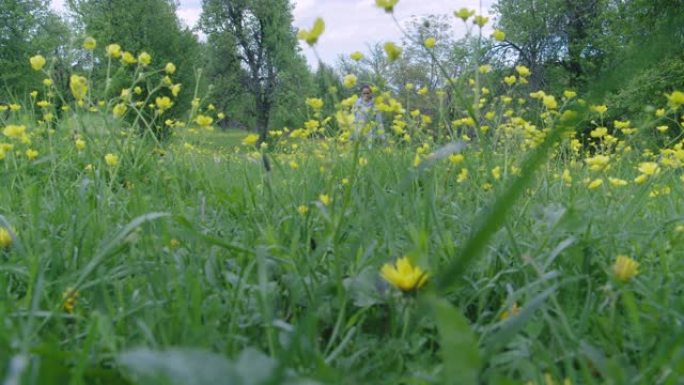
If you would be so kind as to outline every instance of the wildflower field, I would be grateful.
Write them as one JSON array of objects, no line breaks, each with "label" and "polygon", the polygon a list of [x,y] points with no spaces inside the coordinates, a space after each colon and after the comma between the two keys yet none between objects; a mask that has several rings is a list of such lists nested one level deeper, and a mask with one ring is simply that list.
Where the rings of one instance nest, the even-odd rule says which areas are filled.
[{"label": "wildflower field", "polygon": [[[273,129],[263,135],[217,128],[226,116],[195,90],[191,107],[178,118],[167,115],[180,92],[193,93],[193,85],[176,83],[174,63],[157,63],[152,55],[86,39],[83,51],[103,50],[108,61],[92,63],[107,72],[107,82],[93,83],[88,72],[73,73],[64,93],[54,86],[50,56],[26,57],[26,69],[44,76],[34,92],[0,106],[0,383],[5,384],[681,384],[684,373],[683,188],[682,91],[654,96],[647,118],[607,121],[608,104],[588,101],[571,89],[559,94],[524,87],[532,73],[526,66],[513,66],[501,77],[486,63],[479,63],[465,76],[448,80],[442,90],[408,89],[440,101],[432,115],[408,106],[391,90],[373,86],[384,127],[357,126],[352,111],[357,83],[355,73],[344,78],[345,89],[329,89],[334,111],[327,114],[322,95],[305,95],[309,119],[301,127]],[[325,28],[322,19],[299,36],[313,47]],[[462,9],[455,17],[480,29],[488,20]],[[379,129],[385,139],[371,140],[363,132]],[[447,119],[450,103],[459,107],[457,119]],[[402,54],[397,46],[386,45],[388,58]],[[376,2],[390,12],[396,1]]]}]

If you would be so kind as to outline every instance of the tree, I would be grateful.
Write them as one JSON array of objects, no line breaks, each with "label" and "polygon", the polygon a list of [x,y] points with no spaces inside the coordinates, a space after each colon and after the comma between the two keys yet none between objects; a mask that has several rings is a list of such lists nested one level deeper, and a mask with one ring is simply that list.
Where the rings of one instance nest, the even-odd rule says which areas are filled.
[{"label": "tree", "polygon": [[69,31],[66,25],[59,17],[49,10],[46,0],[3,0],[0,10],[0,69],[0,81],[4,90],[12,94],[23,93],[28,89],[36,86],[37,74],[29,70],[28,58],[36,54],[42,54],[46,56],[62,51],[69,37]]},{"label": "tree", "polygon": [[201,30],[209,36],[221,36],[229,50],[223,50],[227,61],[237,60],[245,71],[244,84],[253,99],[256,118],[256,127],[262,141],[265,140],[274,109],[279,102],[286,102],[288,98],[301,96],[302,92],[294,93],[287,92],[287,88],[299,86],[310,81],[304,78],[309,76],[302,58],[298,53],[296,36],[292,26],[292,6],[288,0],[202,0],[203,11],[200,20]]}]

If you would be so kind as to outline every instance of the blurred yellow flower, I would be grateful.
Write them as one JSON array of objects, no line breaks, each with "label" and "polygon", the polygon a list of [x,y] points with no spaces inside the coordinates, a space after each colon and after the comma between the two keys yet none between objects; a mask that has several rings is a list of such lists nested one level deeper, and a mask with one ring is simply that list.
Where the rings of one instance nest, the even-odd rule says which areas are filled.
[{"label": "blurred yellow flower", "polygon": [[306,214],[309,210],[308,206],[304,205],[300,205],[299,207],[298,205],[297,212],[302,216]]},{"label": "blurred yellow flower", "polygon": [[595,189],[599,187],[603,184],[603,179],[599,178],[596,179],[592,181],[587,184],[587,188],[591,190]]},{"label": "blurred yellow flower", "polygon": [[105,155],[104,158],[106,164],[111,167],[115,167],[119,163],[119,159],[117,155],[110,153],[109,153]]},{"label": "blurred yellow flower", "polygon": [[156,97],[155,100],[155,104],[159,110],[164,111],[172,107],[173,103],[169,97],[164,96],[162,97]]},{"label": "blurred yellow flower", "polygon": [[428,281],[428,274],[419,267],[412,264],[408,257],[399,258],[394,264],[387,263],[382,266],[380,274],[387,282],[402,291],[407,292],[421,288]]},{"label": "blurred yellow flower", "polygon": [[82,151],[86,147],[86,143],[85,140],[79,138],[75,140],[75,146],[78,151]]},{"label": "blurred yellow flower", "polygon": [[518,305],[516,301],[511,307],[509,310],[505,310],[500,316],[500,320],[504,321],[508,319],[512,316],[516,316],[518,315],[520,311],[520,307]]},{"label": "blurred yellow flower", "polygon": [[0,226],[0,248],[5,248],[9,247],[12,243],[13,240],[11,235],[9,231],[4,227]]},{"label": "blurred yellow flower", "polygon": [[639,274],[638,268],[640,264],[628,256],[622,255],[618,255],[612,267],[612,271],[615,278],[619,281],[623,282],[627,282]]},{"label": "blurred yellow flower", "polygon": [[47,78],[42,81],[42,83],[47,87],[49,87],[53,85],[53,80],[49,78]]},{"label": "blurred yellow flower", "polygon": [[204,127],[210,126],[213,122],[213,118],[212,117],[200,114],[196,117],[195,121],[199,126]]},{"label": "blurred yellow flower", "polygon": [[424,44],[427,48],[431,49],[435,47],[436,43],[436,39],[434,37],[430,37],[426,39],[425,38]]},{"label": "blurred yellow flower", "polygon": [[25,134],[26,130],[26,126],[24,125],[16,125],[10,124],[5,127],[3,131],[3,135],[7,137],[17,139],[21,138]]},{"label": "blurred yellow flower", "polygon": [[305,102],[308,106],[315,110],[320,110],[324,105],[324,103],[322,99],[318,98],[307,98]]},{"label": "blurred yellow flower", "polygon": [[393,12],[394,8],[398,2],[400,0],[376,0],[375,2],[377,7],[382,8],[387,12],[389,13]]},{"label": "blurred yellow flower", "polygon": [[392,62],[396,61],[401,55],[402,53],[402,49],[392,42],[386,42],[384,45],[384,49],[388,58],[389,61]]},{"label": "blurred yellow flower", "polygon": [[91,37],[86,37],[84,40],[83,44],[83,48],[91,51],[95,49],[97,44],[95,39]]},{"label": "blurred yellow flower", "polygon": [[79,295],[79,292],[73,288],[67,288],[62,295],[62,301],[63,299],[62,307],[64,311],[70,314],[74,311],[76,305],[76,301]]},{"label": "blurred yellow flower", "polygon": [[505,83],[509,86],[511,86],[515,84],[517,79],[516,78],[515,76],[506,76],[508,77],[504,77],[504,83]]},{"label": "blurred yellow flower", "polygon": [[121,60],[124,65],[131,64],[133,64],[137,62],[136,58],[134,57],[132,53],[126,51],[121,54]]},{"label": "blurred yellow flower", "polygon": [[146,66],[150,64],[152,59],[151,55],[144,51],[139,54],[138,59],[139,63],[143,65],[144,66]]},{"label": "blurred yellow flower", "polygon": [[496,29],[492,34],[492,38],[496,41],[501,42],[505,40],[505,34],[503,31]]},{"label": "blurred yellow flower", "polygon": [[454,16],[461,19],[465,22],[468,19],[476,13],[474,12],[476,11],[465,8],[461,8],[460,10],[454,12]]},{"label": "blurred yellow flower", "polygon": [[358,62],[359,61],[363,59],[364,55],[359,51],[356,51],[352,53],[351,52],[350,57],[351,59]]},{"label": "blurred yellow flower", "polygon": [[74,98],[78,101],[82,101],[85,97],[87,93],[88,89],[87,80],[85,77],[73,74],[70,78],[70,89]]},{"label": "blurred yellow flower", "polygon": [[41,55],[35,55],[29,59],[30,63],[31,66],[34,70],[39,71],[44,67],[46,63],[46,59]]},{"label": "blurred yellow flower", "polygon": [[357,78],[356,76],[352,74],[349,74],[345,76],[343,80],[343,85],[347,88],[351,88],[355,86],[357,82]]},{"label": "blurred yellow flower", "polygon": [[484,16],[480,15],[476,15],[478,16],[475,16],[473,23],[477,25],[481,28],[485,26],[489,20],[489,17]]},{"label": "blurred yellow flower", "polygon": [[311,30],[300,29],[298,33],[298,39],[303,40],[310,46],[312,46],[316,44],[319,38],[325,29],[325,23],[322,18],[318,17],[314,22],[314,24]]},{"label": "blurred yellow flower", "polygon": [[247,146],[251,146],[256,144],[257,143],[259,139],[259,135],[255,134],[249,134],[242,140],[242,144]]},{"label": "blurred yellow flower", "polygon": [[677,108],[683,104],[684,104],[684,92],[678,91],[674,91],[670,94],[666,96],[668,100],[668,105],[673,108]]},{"label": "blurred yellow flower", "polygon": [[28,148],[25,153],[26,157],[30,160],[33,160],[37,158],[39,154],[37,150],[32,149]]},{"label": "blurred yellow flower", "polygon": [[176,70],[176,66],[172,63],[170,62],[166,64],[165,68],[165,72],[168,74],[174,74]]},{"label": "blurred yellow flower", "polygon": [[106,54],[107,56],[113,58],[117,58],[121,57],[121,46],[118,44],[110,44],[105,48]]},{"label": "blurred yellow flower", "polygon": [[118,118],[123,117],[127,110],[127,106],[123,103],[119,103],[114,106],[112,111],[114,117]]},{"label": "blurred yellow flower", "polygon": [[328,206],[332,202],[332,198],[327,194],[320,194],[319,196],[319,200],[324,206]]}]

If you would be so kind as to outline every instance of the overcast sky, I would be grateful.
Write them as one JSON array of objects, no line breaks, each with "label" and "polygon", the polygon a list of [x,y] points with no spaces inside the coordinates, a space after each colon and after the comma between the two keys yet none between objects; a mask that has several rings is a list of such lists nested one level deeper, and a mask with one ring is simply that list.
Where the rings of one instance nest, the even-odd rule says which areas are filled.
[{"label": "overcast sky", "polygon": [[[346,55],[357,50],[365,52],[367,43],[392,40],[397,42],[401,41],[401,35],[390,16],[375,6],[375,0],[295,0],[294,20],[295,27],[310,29],[316,17],[322,17],[326,23],[326,30],[316,47],[322,60],[329,64],[333,64],[340,53]],[[422,16],[432,14],[451,14],[456,10],[465,7],[474,9],[485,15],[489,15],[491,6],[496,0],[400,0],[395,9],[396,18],[402,23],[414,16]],[[201,0],[180,0],[177,13],[180,19],[187,25],[191,27],[195,25],[201,12]],[[311,65],[315,66],[315,58],[310,48],[303,46],[303,51]],[[64,0],[52,0],[52,7],[60,13],[64,10]],[[459,37],[463,35],[462,22],[454,18],[454,28]]]}]

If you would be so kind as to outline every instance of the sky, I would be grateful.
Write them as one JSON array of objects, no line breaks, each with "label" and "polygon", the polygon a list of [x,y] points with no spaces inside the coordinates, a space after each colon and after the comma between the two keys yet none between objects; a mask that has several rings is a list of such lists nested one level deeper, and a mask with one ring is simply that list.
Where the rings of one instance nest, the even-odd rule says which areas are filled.
[{"label": "sky", "polygon": [[[390,16],[375,6],[375,0],[295,0],[294,23],[296,28],[310,29],[317,17],[323,18],[326,24],[326,30],[319,40],[317,50],[322,61],[328,64],[335,64],[338,55],[347,55],[355,51],[365,52],[367,45],[376,42],[394,41],[398,43],[401,39],[401,34]],[[431,14],[451,14],[456,10],[466,7],[477,10],[479,14],[489,15],[491,6],[496,0],[400,0],[395,9],[395,15],[402,24],[413,16],[423,16]],[[191,28],[195,25],[201,12],[201,0],[180,0],[177,13],[182,22]],[[302,45],[302,50],[311,66],[315,68],[317,61],[313,52],[308,46]],[[458,37],[463,36],[464,32],[461,21],[454,18],[454,31]],[[52,8],[60,12],[64,12],[64,0],[52,0]]]}]

